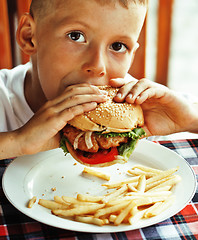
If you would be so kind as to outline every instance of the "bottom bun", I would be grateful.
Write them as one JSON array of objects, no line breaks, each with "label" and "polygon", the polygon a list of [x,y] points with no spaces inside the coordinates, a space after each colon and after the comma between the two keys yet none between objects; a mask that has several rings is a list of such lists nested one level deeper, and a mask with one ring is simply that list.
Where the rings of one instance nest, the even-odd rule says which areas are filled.
[{"label": "bottom bun", "polygon": [[92,164],[84,162],[80,159],[79,160],[78,153],[76,150],[75,151],[71,144],[66,141],[65,143],[68,150],[72,157],[77,161],[82,164],[86,166],[93,167],[105,167],[110,166],[117,163],[122,164],[126,163],[127,161],[127,160],[118,155],[116,159],[112,161],[108,162],[105,162],[97,164]]}]

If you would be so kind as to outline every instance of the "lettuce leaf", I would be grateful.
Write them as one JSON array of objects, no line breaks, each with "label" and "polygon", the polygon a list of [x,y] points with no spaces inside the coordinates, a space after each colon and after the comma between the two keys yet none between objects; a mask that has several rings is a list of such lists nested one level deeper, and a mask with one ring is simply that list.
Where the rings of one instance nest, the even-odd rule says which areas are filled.
[{"label": "lettuce leaf", "polygon": [[131,131],[129,132],[124,132],[120,133],[114,132],[104,133],[103,135],[103,132],[94,132],[98,135],[100,135],[106,138],[111,137],[121,136],[122,137],[128,137],[135,140],[135,139],[139,138],[143,136],[145,136],[145,131],[141,128],[136,128]]},{"label": "lettuce leaf", "polygon": [[68,148],[67,150],[66,143],[65,144],[66,140],[68,143],[68,139],[62,134],[60,144],[60,149],[61,147],[66,156],[67,153],[69,153]]},{"label": "lettuce leaf", "polygon": [[131,140],[126,143],[120,145],[118,148],[119,155],[124,157],[124,159],[128,160],[128,159],[134,150],[137,142],[139,140],[137,139],[135,140]]},{"label": "lettuce leaf", "polygon": [[137,142],[138,140],[146,135],[144,130],[141,128],[137,128],[132,131],[134,134],[128,136],[131,139],[126,143],[121,144],[118,148],[119,155],[124,157],[127,161],[128,159],[134,150]]}]

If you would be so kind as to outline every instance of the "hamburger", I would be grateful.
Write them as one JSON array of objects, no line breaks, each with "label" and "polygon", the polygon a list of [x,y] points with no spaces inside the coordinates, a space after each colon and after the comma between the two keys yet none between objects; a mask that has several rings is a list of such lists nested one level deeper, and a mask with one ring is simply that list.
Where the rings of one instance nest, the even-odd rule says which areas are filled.
[{"label": "hamburger", "polygon": [[61,146],[65,153],[69,153],[79,162],[85,165],[91,166],[102,167],[111,165],[115,163],[125,163],[134,150],[139,139],[145,136],[145,131],[141,128],[144,124],[143,112],[140,105],[134,104],[130,104],[126,102],[122,103],[117,103],[113,101],[113,99],[119,89],[108,86],[103,86],[98,88],[107,91],[107,101],[97,105],[96,109],[77,116],[70,121],[68,123],[62,130],[62,135]]}]

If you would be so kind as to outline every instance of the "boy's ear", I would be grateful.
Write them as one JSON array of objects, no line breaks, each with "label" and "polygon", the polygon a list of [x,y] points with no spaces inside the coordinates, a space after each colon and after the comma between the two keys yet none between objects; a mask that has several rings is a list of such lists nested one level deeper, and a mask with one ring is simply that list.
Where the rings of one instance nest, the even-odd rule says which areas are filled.
[{"label": "boy's ear", "polygon": [[133,59],[134,59],[136,52],[137,51],[139,47],[139,43],[137,41],[136,43],[133,50]]},{"label": "boy's ear", "polygon": [[131,65],[132,67],[133,62],[136,52],[137,51],[139,47],[139,43],[137,41],[135,45],[136,46],[134,46],[131,60]]},{"label": "boy's ear", "polygon": [[34,20],[30,14],[26,13],[20,19],[16,34],[16,39],[21,49],[28,55],[33,55],[35,52],[36,54],[37,48],[35,38],[35,24]]}]

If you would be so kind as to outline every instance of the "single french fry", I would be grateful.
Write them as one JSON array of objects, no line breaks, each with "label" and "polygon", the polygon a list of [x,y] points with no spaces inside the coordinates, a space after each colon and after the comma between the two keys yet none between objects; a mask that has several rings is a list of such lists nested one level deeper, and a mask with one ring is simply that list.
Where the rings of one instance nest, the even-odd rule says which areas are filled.
[{"label": "single french fry", "polygon": [[61,216],[64,217],[72,217],[74,216],[87,214],[94,213],[99,209],[104,207],[106,205],[104,204],[95,204],[93,205],[86,206],[81,206],[70,209],[63,210],[61,209],[54,210],[51,212],[55,215]]},{"label": "single french fry", "polygon": [[129,201],[125,201],[121,203],[116,205],[104,208],[99,209],[94,215],[94,216],[98,218],[99,217],[104,216],[109,214],[114,213],[121,210],[122,209],[128,205]]},{"label": "single french fry", "polygon": [[125,183],[122,187],[121,185],[121,188],[117,189],[110,193],[104,196],[102,200],[103,203],[106,203],[112,199],[114,199],[121,195],[122,194],[126,192],[127,192],[128,188],[126,184]]},{"label": "single french fry", "polygon": [[172,187],[171,185],[166,185],[168,186],[160,186],[162,187],[156,186],[155,188],[151,188],[151,189],[147,191],[147,193],[152,192],[157,192],[166,191],[170,191]]},{"label": "single french fry", "polygon": [[32,199],[31,198],[28,204],[28,208],[32,208],[36,201],[37,199],[35,195]]},{"label": "single french fry", "polygon": [[127,196],[142,197],[156,197],[165,196],[169,196],[173,193],[170,191],[158,191],[156,192],[145,192],[143,193],[139,192],[141,193],[137,192],[130,192],[126,194]]},{"label": "single french fry", "polygon": [[62,196],[63,201],[67,203],[67,204],[78,203],[79,201],[75,198],[74,197]]},{"label": "single french fry", "polygon": [[133,208],[131,212],[131,216],[129,217],[128,222],[132,225],[136,223],[141,219],[142,219],[146,210],[147,209],[143,210],[138,210],[137,206]]},{"label": "single french fry", "polygon": [[68,203],[63,200],[60,196],[54,196],[54,200],[55,202],[69,206],[71,203]]},{"label": "single french fry", "polygon": [[114,223],[114,222],[117,217],[117,215],[111,214],[109,217],[109,222]]},{"label": "single french fry", "polygon": [[156,176],[157,173],[155,173],[143,171],[139,169],[130,169],[126,172],[130,175],[137,176],[141,175],[145,175],[146,178],[150,178],[151,177]]},{"label": "single french fry", "polygon": [[109,220],[110,219],[105,218],[103,219],[102,219],[105,225],[108,225],[110,223]]},{"label": "single french fry", "polygon": [[106,207],[111,206],[117,205],[122,203],[125,202],[130,202],[131,200],[139,198],[139,197],[128,196],[124,196],[116,199],[113,199],[109,201],[106,203]]},{"label": "single french fry", "polygon": [[90,216],[76,216],[75,219],[75,221],[81,222],[89,224],[95,224],[93,225],[103,226],[105,223],[105,221],[101,219]]},{"label": "single french fry", "polygon": [[[137,187],[136,189],[137,185],[137,182],[136,184],[130,183],[132,184],[127,184],[128,188],[129,191],[133,192],[137,192]],[[136,186],[136,187],[135,188],[135,186]]]},{"label": "single french fry", "polygon": [[136,187],[138,192],[143,193],[145,192],[146,184],[146,179],[145,175],[140,175],[140,178],[139,176],[137,187]]},{"label": "single french fry", "polygon": [[122,222],[129,213],[134,206],[134,204],[135,204],[133,200],[126,206],[127,207],[123,209],[117,217],[114,222],[114,225],[118,225],[122,223]]},{"label": "single french fry", "polygon": [[151,207],[144,213],[144,217],[147,218],[152,217],[158,215],[163,211],[170,207],[175,201],[175,196],[171,196],[171,197],[166,199],[165,201],[161,202],[161,204],[159,203],[153,204],[155,205]]},{"label": "single french fry", "polygon": [[135,206],[131,209],[130,214],[133,215],[134,215],[138,213],[139,211],[137,206]]},{"label": "single french fry", "polygon": [[112,182],[104,184],[101,185],[104,186],[108,188],[116,188],[121,186],[122,185],[130,183],[137,183],[139,178],[139,176],[134,176],[136,177],[133,177],[121,180],[121,181]]},{"label": "single french fry", "polygon": [[156,208],[157,208],[164,202],[161,201],[159,202],[157,202],[155,203],[146,210],[144,214],[144,218],[149,218],[155,215],[153,215],[153,214]]},{"label": "single french fry", "polygon": [[77,196],[77,200],[87,202],[100,202],[103,198],[103,196],[94,196],[88,195],[78,194]]},{"label": "single french fry", "polygon": [[141,165],[137,165],[133,167],[132,170],[137,168],[138,169],[139,169],[146,172],[158,174],[163,172],[163,171],[158,169],[145,166]]},{"label": "single french fry", "polygon": [[[127,184],[128,188],[129,191],[133,192],[137,192],[137,190],[138,180],[137,182],[129,183]],[[135,189],[136,189],[136,190],[135,191]]]},{"label": "single french fry", "polygon": [[82,207],[86,206],[85,207],[96,205],[100,204],[99,203],[89,202],[83,202],[79,201],[78,203],[74,203],[70,205],[70,208]]},{"label": "single french fry", "polygon": [[96,171],[93,169],[86,167],[85,167],[83,171],[83,173],[86,173],[97,177],[108,181],[110,180],[110,176],[104,173],[97,171]]},{"label": "single french fry", "polygon": [[59,209],[67,209],[68,207],[67,205],[58,203],[54,201],[43,199],[39,199],[39,200],[38,204],[44,207],[52,210]]}]

